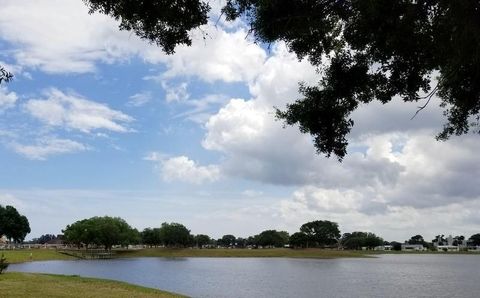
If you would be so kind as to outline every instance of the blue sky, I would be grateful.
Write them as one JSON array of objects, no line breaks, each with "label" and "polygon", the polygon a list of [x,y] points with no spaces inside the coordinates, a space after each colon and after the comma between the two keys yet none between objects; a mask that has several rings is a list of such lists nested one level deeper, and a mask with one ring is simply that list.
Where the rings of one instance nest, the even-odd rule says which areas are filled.
[{"label": "blue sky", "polygon": [[[281,42],[268,48],[254,43],[246,34],[247,28],[242,22],[209,24],[201,29],[209,34],[204,41],[201,31],[192,31],[193,47],[179,46],[175,55],[167,56],[160,49],[137,38],[134,34],[118,30],[116,21],[102,15],[89,15],[81,0],[0,1],[0,63],[15,74],[15,80],[0,87],[0,204],[12,204],[30,219],[33,238],[45,233],[58,233],[68,224],[76,220],[97,215],[121,216],[138,229],[158,226],[165,221],[182,222],[195,233],[205,233],[215,237],[228,233],[244,237],[269,229],[280,229],[295,232],[303,222],[316,219],[326,219],[338,222],[343,232],[362,230],[374,232],[389,240],[404,240],[419,232],[427,238],[438,234],[469,235],[479,232],[480,222],[474,211],[480,207],[480,189],[476,180],[479,174],[478,137],[469,135],[438,143],[434,139],[444,120],[436,99],[412,121],[417,104],[405,104],[396,99],[387,105],[375,104],[363,106],[354,113],[355,127],[350,135],[349,155],[342,163],[316,155],[310,137],[300,133],[296,127],[283,128],[282,123],[274,119],[273,106],[281,108],[298,97],[298,82],[316,83],[320,77],[307,61],[299,61]],[[217,19],[221,1],[211,1],[213,19]]]}]

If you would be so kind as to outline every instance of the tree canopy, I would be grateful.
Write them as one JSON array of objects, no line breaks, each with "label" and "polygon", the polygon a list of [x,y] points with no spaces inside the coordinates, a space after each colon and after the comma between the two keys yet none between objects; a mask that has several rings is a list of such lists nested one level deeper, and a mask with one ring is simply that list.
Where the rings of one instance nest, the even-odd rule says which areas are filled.
[{"label": "tree canopy", "polygon": [[340,232],[337,223],[326,220],[319,220],[315,221],[304,223],[300,228],[300,232],[304,233],[307,237],[308,241],[307,247],[310,246],[328,246],[336,244],[340,236]]},{"label": "tree canopy", "polygon": [[367,232],[353,232],[351,233],[347,233],[343,234],[341,239],[341,243],[344,248],[357,250],[365,247],[369,249],[372,249],[383,244],[383,239],[377,236],[373,233]]},{"label": "tree canopy", "polygon": [[118,217],[102,216],[104,217],[94,217],[81,220],[69,225],[63,230],[65,242],[73,244],[79,247],[83,245],[87,247],[91,245],[102,246],[106,249],[110,249],[115,245],[120,245],[125,246],[129,244],[137,243],[140,239],[138,231],[130,226],[126,221]]},{"label": "tree canopy", "polygon": [[[447,121],[437,136],[437,140],[445,140],[454,135],[460,135],[473,131],[480,134],[480,2],[476,0],[453,1],[449,0],[374,0],[366,1],[358,0],[346,1],[328,0],[308,1],[286,0],[228,0],[222,11],[229,21],[242,18],[249,22],[251,32],[259,42],[268,43],[283,41],[300,58],[307,58],[319,71],[319,82],[315,87],[301,83],[300,92],[302,96],[283,110],[277,110],[277,116],[289,125],[298,124],[301,132],[312,134],[317,152],[330,156],[333,152],[340,160],[346,155],[348,142],[347,137],[354,124],[350,114],[361,105],[370,103],[375,100],[386,103],[398,96],[406,102],[420,102],[419,111],[427,106],[433,96],[438,95]],[[140,37],[158,45],[168,54],[173,53],[177,44],[191,45],[189,31],[207,23],[210,8],[208,2],[197,0],[175,1],[158,0],[146,1],[124,0],[83,0],[92,12],[99,12],[110,16],[120,21],[120,29],[131,30]],[[0,82],[10,80],[12,75],[0,67]]]},{"label": "tree canopy", "polygon": [[190,232],[184,225],[177,223],[162,223],[162,224],[159,230],[159,233],[162,244],[168,247],[185,247],[192,243],[193,243],[193,237]]},{"label": "tree canopy", "polygon": [[3,234],[11,241],[18,242],[22,242],[25,238],[27,234],[31,232],[28,219],[23,215],[22,215],[12,206],[8,206],[4,207],[0,204],[0,238]]},{"label": "tree canopy", "polygon": [[318,152],[329,156],[333,153],[341,159],[346,154],[347,136],[354,124],[349,115],[361,105],[377,100],[385,104],[397,96],[406,101],[420,101],[424,108],[435,94],[440,97],[447,121],[437,138],[443,141],[452,135],[461,135],[472,129],[479,133],[480,102],[480,2],[475,0],[455,1],[445,0],[389,1],[377,0],[365,1],[359,0],[345,1],[322,0],[318,1],[287,1],[229,0],[223,11],[230,20],[245,16],[257,41],[269,43],[283,40],[300,59],[305,57],[324,74],[317,86],[300,86],[302,97],[282,111],[277,110],[277,116],[292,125],[298,123],[302,132],[312,134]]},{"label": "tree canopy", "polygon": [[259,245],[263,247],[282,247],[289,242],[289,236],[288,232],[282,231],[270,230],[266,230],[255,236],[256,244],[257,245]]},{"label": "tree canopy", "polygon": [[480,233],[479,233],[472,235],[469,239],[469,243],[474,246],[480,246]]},{"label": "tree canopy", "polygon": [[168,54],[173,53],[176,46],[180,44],[191,45],[191,40],[189,36],[189,30],[196,28],[207,23],[208,19],[207,14],[210,8],[207,2],[196,0],[177,1],[161,0],[140,1],[132,0],[84,0],[85,4],[89,7],[91,12],[99,12],[110,16],[120,21],[120,30],[132,30],[138,36],[158,45]]}]

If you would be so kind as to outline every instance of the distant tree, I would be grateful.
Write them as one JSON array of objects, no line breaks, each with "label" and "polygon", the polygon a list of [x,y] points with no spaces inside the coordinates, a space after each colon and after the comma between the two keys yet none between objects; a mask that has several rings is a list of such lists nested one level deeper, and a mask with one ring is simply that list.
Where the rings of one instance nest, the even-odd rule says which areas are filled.
[{"label": "distant tree", "polygon": [[461,235],[459,236],[457,236],[453,237],[453,243],[451,243],[455,246],[461,245],[465,239],[465,236]]},{"label": "distant tree", "polygon": [[398,242],[394,241],[393,241],[389,243],[391,244],[389,245],[392,245],[392,249],[395,251],[400,251],[401,249],[402,244]]},{"label": "distant tree", "polygon": [[247,245],[247,239],[240,237],[238,237],[235,241],[235,246],[238,248],[245,248]]},{"label": "distant tree", "polygon": [[373,233],[367,233],[367,235],[364,241],[364,246],[368,248],[368,249],[372,249],[378,246],[384,245],[383,244],[383,239],[380,237],[379,237]]},{"label": "distant tree", "polygon": [[445,239],[444,235],[438,235],[432,240],[432,244],[439,245],[445,245],[447,244],[447,240]]},{"label": "distant tree", "polygon": [[292,248],[306,248],[308,244],[308,237],[305,233],[301,232],[297,232],[293,234],[292,234],[289,239],[289,243]]},{"label": "distant tree", "polygon": [[470,245],[476,246],[480,246],[480,233],[478,233],[473,235],[469,238],[468,242],[469,240]]},{"label": "distant tree", "polygon": [[246,240],[246,245],[248,246],[257,247],[258,245],[258,235],[254,235],[256,236],[249,236]]},{"label": "distant tree", "polygon": [[236,238],[234,235],[228,234],[223,236],[221,236],[223,237],[216,242],[221,246],[226,247],[234,247],[236,242]]},{"label": "distant tree", "polygon": [[87,219],[81,220],[69,225],[63,230],[65,241],[80,247],[84,244],[87,249],[89,245],[103,246],[106,249],[110,249],[115,245],[120,245],[125,246],[129,244],[137,243],[140,239],[140,236],[137,230],[132,228],[126,221],[118,217],[102,216],[104,217],[94,217]]},{"label": "distant tree", "polygon": [[207,235],[201,234],[197,234],[199,235],[195,235],[194,239],[195,245],[196,247],[201,248],[206,245],[210,244],[211,240],[211,238]]},{"label": "distant tree", "polygon": [[94,229],[92,223],[89,219],[83,219],[66,226],[66,228],[62,232],[64,233],[65,243],[70,244],[77,246],[77,248],[81,248],[83,245],[87,248],[94,243]]},{"label": "distant tree", "polygon": [[57,236],[53,234],[45,234],[38,237],[40,238],[34,239],[34,243],[43,244],[45,244],[50,241],[57,239]]},{"label": "distant tree", "polygon": [[411,245],[417,244],[421,244],[421,245],[425,244],[425,242],[423,236],[419,235],[414,235],[416,236],[412,236],[409,241],[408,239],[408,244],[413,244]]},{"label": "distant tree", "polygon": [[299,230],[307,235],[308,239],[307,247],[312,246],[330,246],[336,244],[340,236],[340,232],[337,223],[326,220],[318,220],[303,224]]},{"label": "distant tree", "polygon": [[18,213],[18,211],[12,206],[8,206],[4,207],[0,205],[0,235],[4,235],[8,238],[10,242],[13,240],[13,242],[18,243],[23,241],[28,233],[30,233],[30,228],[28,220],[26,217]]},{"label": "distant tree", "polygon": [[186,247],[193,243],[193,237],[188,229],[183,225],[179,223],[162,223],[159,231],[162,242],[166,247]]},{"label": "distant tree", "polygon": [[348,249],[352,249],[356,250],[365,247],[371,249],[375,248],[377,246],[383,245],[383,239],[377,236],[373,233],[365,232],[353,232],[351,233],[346,233],[342,235],[341,242],[342,246]]},{"label": "distant tree", "polygon": [[157,246],[161,245],[162,241],[161,242],[160,229],[158,228],[145,228],[141,233],[141,239],[143,244],[150,246]]},{"label": "distant tree", "polygon": [[257,240],[257,244],[264,247],[282,247],[286,244],[288,243],[288,233],[286,232],[279,232],[275,230],[268,230],[261,232],[258,236]]}]

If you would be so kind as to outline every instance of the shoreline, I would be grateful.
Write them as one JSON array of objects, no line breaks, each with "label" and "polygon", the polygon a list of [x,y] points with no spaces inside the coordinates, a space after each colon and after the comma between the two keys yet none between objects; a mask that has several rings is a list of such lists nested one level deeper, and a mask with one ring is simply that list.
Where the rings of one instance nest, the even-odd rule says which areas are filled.
[{"label": "shoreline", "polygon": [[[309,249],[293,249],[285,248],[263,249],[198,249],[184,248],[180,249],[160,248],[147,248],[143,249],[133,249],[115,250],[115,255],[112,259],[117,259],[143,257],[185,258],[189,257],[194,258],[302,258],[325,259],[348,258],[374,258],[379,255],[387,254],[426,255],[480,255],[478,252],[460,252],[412,251],[407,252],[397,251],[372,251],[334,250],[313,248]],[[20,249],[16,250],[0,250],[0,254],[4,254],[8,262],[12,264],[36,261],[63,260],[77,260],[80,258],[66,255],[52,249]]]},{"label": "shoreline", "polygon": [[4,297],[61,297],[68,294],[68,297],[113,297],[117,298],[128,297],[143,297],[147,298],[152,297],[170,298],[177,297],[188,297],[177,293],[174,293],[115,280],[97,278],[83,277],[76,275],[66,275],[37,273],[7,272],[0,275],[0,287],[2,295],[7,295]]}]

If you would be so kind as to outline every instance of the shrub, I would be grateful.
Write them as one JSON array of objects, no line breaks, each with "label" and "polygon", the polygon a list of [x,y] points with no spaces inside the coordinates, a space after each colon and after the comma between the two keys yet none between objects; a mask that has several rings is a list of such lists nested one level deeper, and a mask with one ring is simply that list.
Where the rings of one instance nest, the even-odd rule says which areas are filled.
[{"label": "shrub", "polygon": [[0,274],[8,268],[9,264],[4,256],[4,254],[2,254],[0,258]]}]

